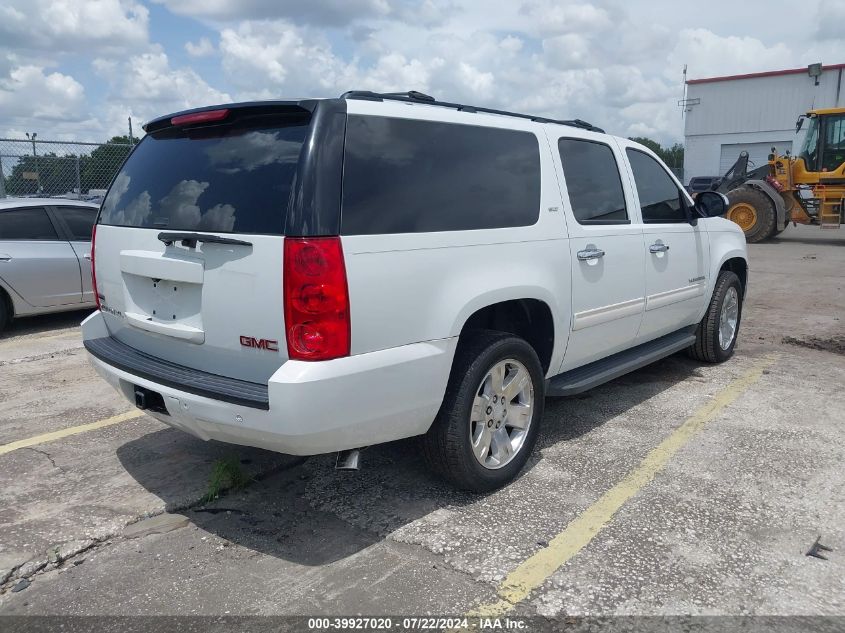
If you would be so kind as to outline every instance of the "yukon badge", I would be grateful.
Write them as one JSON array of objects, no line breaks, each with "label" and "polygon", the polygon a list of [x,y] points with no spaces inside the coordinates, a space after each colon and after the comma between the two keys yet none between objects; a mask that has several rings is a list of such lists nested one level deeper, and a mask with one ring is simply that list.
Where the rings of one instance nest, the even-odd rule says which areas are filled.
[{"label": "yukon badge", "polygon": [[260,349],[262,350],[278,352],[279,350],[277,340],[263,339],[257,339],[252,337],[241,335],[240,338],[240,344],[245,347]]}]

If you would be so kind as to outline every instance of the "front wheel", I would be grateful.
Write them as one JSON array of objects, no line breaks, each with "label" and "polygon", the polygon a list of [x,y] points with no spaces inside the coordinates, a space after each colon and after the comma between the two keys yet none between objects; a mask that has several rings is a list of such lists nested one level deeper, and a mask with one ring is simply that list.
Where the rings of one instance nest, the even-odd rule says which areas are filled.
[{"label": "front wheel", "polygon": [[744,233],[748,243],[756,243],[769,238],[774,234],[777,228],[777,216],[774,204],[770,198],[763,192],[750,186],[742,186],[727,193],[729,204],[726,217],[740,226]]},{"label": "front wheel", "polygon": [[457,487],[476,492],[483,492],[499,488],[514,479],[529,458],[538,434],[544,403],[544,379],[542,367],[534,350],[525,340],[506,334],[489,331],[474,331],[463,336],[458,348],[443,403],[435,421],[423,440],[425,458],[431,467]]},{"label": "front wheel", "polygon": [[706,313],[696,330],[696,341],[688,350],[690,356],[698,360],[714,363],[724,362],[732,356],[736,343],[742,312],[742,286],[738,277],[734,272],[724,270],[719,273],[711,300]]}]

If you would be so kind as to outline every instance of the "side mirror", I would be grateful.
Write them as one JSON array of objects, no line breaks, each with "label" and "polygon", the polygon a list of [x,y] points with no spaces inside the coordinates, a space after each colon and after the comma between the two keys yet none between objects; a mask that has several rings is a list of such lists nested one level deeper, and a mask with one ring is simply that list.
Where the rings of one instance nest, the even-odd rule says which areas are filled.
[{"label": "side mirror", "polygon": [[698,213],[705,217],[716,217],[725,215],[729,206],[729,200],[724,194],[713,191],[706,191],[700,193],[697,197],[695,203],[695,208]]},{"label": "side mirror", "polygon": [[804,122],[805,116],[801,115],[796,122],[795,131],[796,134],[798,134],[802,128]]}]

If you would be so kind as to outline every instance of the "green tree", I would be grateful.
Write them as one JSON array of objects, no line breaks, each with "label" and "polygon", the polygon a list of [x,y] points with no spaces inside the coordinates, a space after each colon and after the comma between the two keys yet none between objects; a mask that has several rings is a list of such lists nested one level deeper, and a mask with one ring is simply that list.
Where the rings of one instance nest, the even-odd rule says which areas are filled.
[{"label": "green tree", "polygon": [[684,149],[683,145],[679,143],[675,143],[670,147],[665,148],[658,142],[646,137],[629,137],[629,140],[639,143],[647,147],[657,154],[669,167],[675,168],[679,168],[683,166],[684,153]]},{"label": "green tree", "polygon": [[[88,157],[71,154],[60,156],[53,152],[49,152],[35,157],[30,155],[21,157],[14,166],[10,175],[6,177],[5,186],[7,195],[59,195],[71,192],[77,187],[77,162],[79,162],[80,175]],[[36,178],[25,178],[34,174],[38,174]]]},{"label": "green tree", "polygon": [[679,143],[675,143],[670,147],[664,149],[664,154],[662,157],[665,162],[671,167],[679,168],[683,167],[684,159],[684,146]]},{"label": "green tree", "polygon": [[137,143],[139,139],[135,138],[131,144],[128,136],[114,136],[105,144],[93,150],[87,160],[81,179],[82,191],[87,191],[91,189],[103,189],[107,188],[130,152],[133,145]]}]

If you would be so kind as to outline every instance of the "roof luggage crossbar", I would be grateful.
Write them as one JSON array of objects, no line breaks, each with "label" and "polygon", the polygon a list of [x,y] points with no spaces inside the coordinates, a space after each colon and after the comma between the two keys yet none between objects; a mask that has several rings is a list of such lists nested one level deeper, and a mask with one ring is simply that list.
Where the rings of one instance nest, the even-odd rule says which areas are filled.
[{"label": "roof luggage crossbar", "polygon": [[428,95],[415,91],[399,93],[378,93],[370,91],[349,91],[341,94],[340,99],[353,99],[377,101],[388,100],[431,105],[454,109],[465,112],[476,112],[515,117],[542,123],[549,123],[560,124],[596,132],[604,133],[604,130],[580,119],[568,120],[561,120],[476,106],[440,101]]}]

